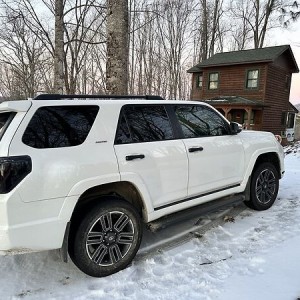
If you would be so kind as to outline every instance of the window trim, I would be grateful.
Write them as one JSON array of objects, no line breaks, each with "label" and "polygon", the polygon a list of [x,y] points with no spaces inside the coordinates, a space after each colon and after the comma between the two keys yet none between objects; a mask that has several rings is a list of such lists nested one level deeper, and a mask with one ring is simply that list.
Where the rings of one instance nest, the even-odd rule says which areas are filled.
[{"label": "window trim", "polygon": [[[259,89],[260,73],[260,68],[248,68],[250,69],[246,69],[245,74],[245,89],[248,90],[257,90]],[[249,72],[251,72],[252,71],[258,71],[257,84],[257,86],[255,87],[248,87],[248,79],[249,81],[248,76]]]},{"label": "window trim", "polygon": [[[214,72],[209,72],[208,75],[208,80],[207,87],[208,91],[215,91],[219,89],[220,81],[220,72],[218,71],[212,71]],[[210,81],[210,75],[212,74],[218,74],[218,80],[216,81]],[[217,82],[217,88],[215,88],[211,89],[210,86],[210,82]]]}]

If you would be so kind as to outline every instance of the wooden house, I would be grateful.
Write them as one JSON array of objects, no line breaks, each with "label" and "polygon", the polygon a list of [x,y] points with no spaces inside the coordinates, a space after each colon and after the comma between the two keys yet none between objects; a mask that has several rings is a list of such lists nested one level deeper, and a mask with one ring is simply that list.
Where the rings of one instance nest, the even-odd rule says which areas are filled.
[{"label": "wooden house", "polygon": [[297,110],[289,101],[292,73],[298,73],[299,69],[296,62],[292,51],[289,45],[278,46],[256,49],[219,53],[189,69],[188,72],[192,74],[192,84],[191,99],[207,102],[219,110],[225,117],[231,121],[235,121],[243,125],[245,129],[263,130],[286,136],[286,130],[293,124]]}]

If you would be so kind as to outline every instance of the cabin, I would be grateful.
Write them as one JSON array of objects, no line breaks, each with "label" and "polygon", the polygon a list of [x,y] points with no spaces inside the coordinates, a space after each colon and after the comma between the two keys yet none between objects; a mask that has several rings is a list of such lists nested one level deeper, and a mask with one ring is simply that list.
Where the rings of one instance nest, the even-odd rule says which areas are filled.
[{"label": "cabin", "polygon": [[212,105],[219,111],[230,121],[234,121],[242,124],[244,129],[260,130],[272,132],[286,138],[290,128],[294,128],[295,120],[295,116],[298,111],[289,101],[291,81],[293,72],[298,74],[299,70],[290,45],[283,45],[281,46],[269,47],[257,49],[245,50],[220,53],[214,55],[189,69],[188,72],[192,74],[192,81],[191,100],[203,101]]}]

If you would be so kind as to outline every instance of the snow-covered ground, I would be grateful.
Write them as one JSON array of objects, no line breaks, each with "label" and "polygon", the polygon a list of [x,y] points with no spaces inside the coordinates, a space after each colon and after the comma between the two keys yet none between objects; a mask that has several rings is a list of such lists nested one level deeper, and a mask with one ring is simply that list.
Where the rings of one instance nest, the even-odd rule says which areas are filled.
[{"label": "snow-covered ground", "polygon": [[278,198],[273,207],[267,211],[261,212],[256,212],[246,209],[237,217],[233,223],[229,222],[209,231],[201,238],[195,238],[187,243],[148,257],[135,260],[132,266],[112,276],[99,279],[89,277],[81,273],[71,262],[67,264],[60,262],[55,252],[49,252],[6,257],[0,257],[0,299],[133,299],[223,299],[294,300],[300,297],[300,142],[296,146],[285,149],[290,153],[285,157],[286,171],[284,179],[282,179]]}]

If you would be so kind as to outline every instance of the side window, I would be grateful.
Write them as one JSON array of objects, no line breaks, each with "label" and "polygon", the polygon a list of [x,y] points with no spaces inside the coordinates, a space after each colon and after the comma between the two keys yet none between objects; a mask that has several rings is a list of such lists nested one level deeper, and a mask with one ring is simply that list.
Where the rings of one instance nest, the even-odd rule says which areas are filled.
[{"label": "side window", "polygon": [[124,112],[121,112],[120,118],[116,135],[115,142],[116,144],[120,144],[131,143],[132,141],[131,136],[127,122],[125,117]]},{"label": "side window", "polygon": [[99,106],[52,106],[50,107],[42,107],[37,110],[30,121],[24,133],[22,140],[25,144],[31,147],[40,149],[45,148],[55,148],[75,146],[82,144],[85,140],[93,124],[99,109]]},{"label": "side window", "polygon": [[17,113],[11,112],[2,112],[4,113],[0,113],[0,139],[1,141],[2,137],[4,134],[10,123],[13,119],[16,114]]},{"label": "side window", "polygon": [[178,119],[183,132],[185,138],[189,138],[209,136],[216,136],[225,135],[229,134],[229,130],[228,125],[224,119],[211,109],[204,106],[177,106],[175,110],[176,115]]},{"label": "side window", "polygon": [[123,115],[121,113],[119,125],[116,136],[116,143],[119,144],[133,142],[131,143],[148,142],[166,140],[174,138],[172,128],[166,111],[165,110],[164,106],[154,105],[149,105],[145,106],[126,106],[123,111]]}]

